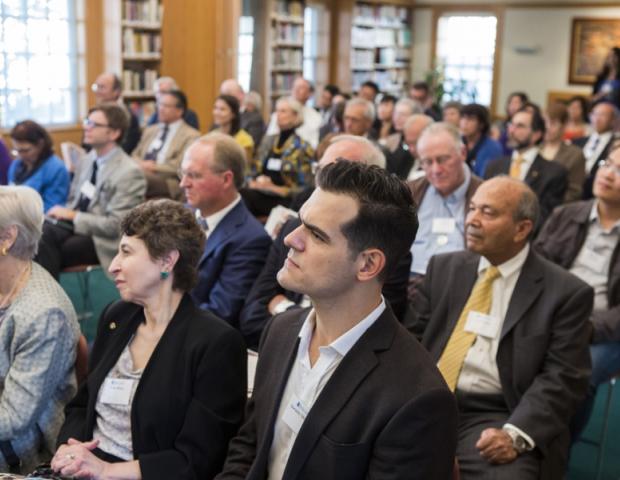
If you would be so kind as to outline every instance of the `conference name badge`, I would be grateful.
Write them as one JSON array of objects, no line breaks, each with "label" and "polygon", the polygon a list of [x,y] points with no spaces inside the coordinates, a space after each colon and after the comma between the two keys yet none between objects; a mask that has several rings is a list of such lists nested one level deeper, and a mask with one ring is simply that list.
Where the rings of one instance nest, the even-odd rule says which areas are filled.
[{"label": "conference name badge", "polygon": [[83,183],[80,189],[80,193],[90,200],[94,197],[95,193],[95,186],[89,181]]},{"label": "conference name badge", "polygon": [[464,328],[465,331],[491,339],[496,338],[500,326],[500,322],[498,317],[474,311],[470,311]]},{"label": "conference name badge", "polygon": [[269,158],[267,162],[266,169],[272,171],[280,171],[282,166],[282,160],[278,158]]},{"label": "conference name badge", "polygon": [[307,415],[307,410],[299,398],[295,395],[294,395],[289,405],[286,409],[283,415],[282,419],[291,429],[297,435]]},{"label": "conference name badge", "polygon": [[451,217],[442,217],[438,218],[434,218],[432,222],[432,233],[437,234],[442,234],[447,235],[451,234],[455,231],[456,225],[455,219]]},{"label": "conference name badge", "polygon": [[124,405],[129,405],[133,384],[135,380],[129,379],[106,378],[103,385],[100,400],[103,404]]}]

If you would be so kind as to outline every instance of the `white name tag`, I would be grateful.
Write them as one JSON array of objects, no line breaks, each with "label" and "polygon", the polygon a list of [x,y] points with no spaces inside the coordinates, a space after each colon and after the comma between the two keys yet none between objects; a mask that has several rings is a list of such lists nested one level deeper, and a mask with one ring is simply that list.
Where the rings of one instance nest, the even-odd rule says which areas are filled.
[{"label": "white name tag", "polygon": [[595,252],[587,248],[586,247],[585,254],[585,261],[591,266],[592,270],[598,273],[606,273],[607,261],[608,260],[605,256]]},{"label": "white name tag", "polygon": [[267,170],[276,171],[280,171],[281,169],[282,164],[282,160],[278,158],[270,158],[267,162],[266,166]]},{"label": "white name tag", "polygon": [[499,330],[500,322],[498,317],[493,316],[474,311],[470,311],[464,328],[465,331],[479,335],[491,339],[495,338]]},{"label": "white name tag", "polygon": [[448,217],[443,218],[434,218],[432,224],[432,233],[439,234],[450,234],[454,232],[456,227],[456,223],[454,218]]},{"label": "white name tag", "polygon": [[134,380],[128,379],[106,378],[102,387],[102,391],[100,399],[102,403],[120,405],[129,405]]},{"label": "white name tag", "polygon": [[286,409],[283,415],[282,420],[290,427],[292,431],[296,434],[298,433],[307,415],[307,411],[303,404],[296,395],[294,395],[289,405]]},{"label": "white name tag", "polygon": [[81,194],[82,194],[91,201],[94,196],[96,188],[90,181],[86,181],[88,182],[83,183],[80,189]]},{"label": "white name tag", "polygon": [[162,142],[161,138],[157,138],[157,139],[153,141],[150,147],[151,150],[156,150],[161,148],[162,146]]}]

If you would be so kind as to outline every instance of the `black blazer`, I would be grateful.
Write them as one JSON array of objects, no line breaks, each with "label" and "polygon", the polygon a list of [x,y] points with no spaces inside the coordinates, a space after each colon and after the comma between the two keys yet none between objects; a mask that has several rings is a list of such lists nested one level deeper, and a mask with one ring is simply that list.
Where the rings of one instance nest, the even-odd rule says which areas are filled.
[{"label": "black blazer", "polygon": [[[568,186],[568,172],[565,167],[556,162],[549,161],[538,154],[530,167],[524,180],[527,185],[535,192],[539,200],[541,217],[539,225],[550,215],[554,208],[562,203]],[[504,174],[509,174],[511,162],[511,156],[504,156],[489,163],[484,174],[484,178],[487,179]]]},{"label": "black blazer", "polygon": [[[235,434],[242,420],[247,391],[246,374],[246,353],[243,340],[238,332],[213,315],[195,307],[189,295],[185,295],[144,370],[133,400],[131,413],[133,456],[139,461],[143,479],[211,479],[221,470],[230,438]],[[91,439],[96,420],[95,404],[100,387],[144,317],[143,309],[137,305],[120,301],[111,305],[102,314],[95,343],[90,357],[88,377],[65,410],[66,418],[59,436],[59,443],[65,443],[70,436],[84,442]],[[105,452],[96,452],[104,458],[109,459]]]},{"label": "black blazer", "polygon": [[[300,220],[296,218],[287,221],[283,226],[278,236],[271,246],[268,257],[262,270],[251,289],[240,315],[240,328],[249,348],[256,349],[263,329],[271,317],[268,308],[269,301],[278,294],[284,295],[290,300],[296,303],[301,303],[303,295],[283,288],[277,281],[276,275],[283,265],[289,250],[284,244],[284,238],[301,224]],[[383,294],[399,320],[403,320],[407,305],[407,288],[412,255],[409,251],[398,263],[394,271],[389,274],[383,289]]]},{"label": "black blazer", "polygon": [[[593,290],[581,280],[530,250],[515,286],[502,327],[496,359],[503,394],[510,413],[507,422],[517,426],[533,438],[539,451],[547,458],[546,467],[554,473],[540,478],[562,478],[565,472],[569,441],[569,421],[585,397],[590,373],[590,361],[587,323],[593,303]],[[409,329],[417,335],[422,335],[422,342],[435,361],[439,360],[477,279],[480,256],[468,251],[436,255],[431,259],[424,281],[411,301],[418,327]]]},{"label": "black blazer", "polygon": [[[601,153],[597,158],[590,170],[587,174],[583,184],[582,197],[585,200],[593,198],[593,184],[596,173],[599,167],[599,162],[607,158],[608,153],[611,146],[617,138],[615,135],[612,135],[609,141],[605,146]],[[583,149],[590,137],[586,136],[587,137],[581,137],[573,140],[573,144]]]},{"label": "black blazer", "polygon": [[[362,336],[342,360],[307,415],[290,453],[283,480],[357,480],[366,478],[379,479],[451,479],[456,445],[457,415],[454,398],[427,352],[397,321],[389,307]],[[248,403],[246,422],[231,444],[225,467],[217,480],[232,479],[262,480],[267,477],[268,459],[273,437],[274,424],[283,392],[297,352],[300,330],[309,310],[297,310],[278,315],[268,325],[262,338],[253,396]]]}]

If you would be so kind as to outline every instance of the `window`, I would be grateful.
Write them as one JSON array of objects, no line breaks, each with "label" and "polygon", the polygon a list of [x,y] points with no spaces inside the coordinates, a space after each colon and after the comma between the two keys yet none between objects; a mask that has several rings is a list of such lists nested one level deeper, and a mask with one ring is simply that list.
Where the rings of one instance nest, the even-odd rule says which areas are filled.
[{"label": "window", "polygon": [[[303,77],[312,82],[315,88],[315,92],[320,91],[326,82],[328,69],[329,37],[329,15],[325,7],[317,4],[307,6],[304,10],[304,34],[303,57]],[[314,105],[316,95],[311,99],[309,104]]]},{"label": "window", "polygon": [[238,39],[239,43],[239,51],[237,63],[238,81],[239,83],[246,92],[250,91],[250,87],[252,66],[253,44],[254,38],[254,18],[251,16],[241,16],[239,22],[239,35]]},{"label": "window", "polygon": [[48,125],[76,124],[80,115],[80,97],[84,95],[83,84],[79,87],[79,79],[84,77],[81,67],[84,63],[84,51],[78,51],[78,35],[83,33],[83,21],[82,0],[1,0],[0,5],[0,127],[10,128],[19,121],[29,119]]},{"label": "window", "polygon": [[497,23],[497,18],[491,14],[448,14],[440,17],[438,23],[436,48],[438,64],[443,74],[444,95],[443,100],[455,100],[464,103],[479,103],[487,106],[491,104]]}]

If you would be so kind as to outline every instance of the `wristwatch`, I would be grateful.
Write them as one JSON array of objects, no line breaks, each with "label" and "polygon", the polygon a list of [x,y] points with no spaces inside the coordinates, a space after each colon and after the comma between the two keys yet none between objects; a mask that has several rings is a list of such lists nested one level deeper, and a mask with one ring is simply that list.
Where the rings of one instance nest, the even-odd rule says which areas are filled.
[{"label": "wristwatch", "polygon": [[513,447],[519,455],[527,451],[531,450],[530,446],[523,436],[516,431],[512,429],[508,428],[502,428],[511,438]]}]

